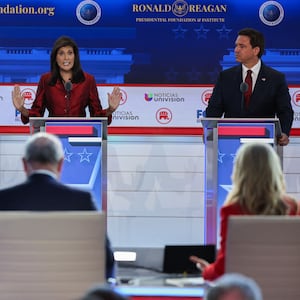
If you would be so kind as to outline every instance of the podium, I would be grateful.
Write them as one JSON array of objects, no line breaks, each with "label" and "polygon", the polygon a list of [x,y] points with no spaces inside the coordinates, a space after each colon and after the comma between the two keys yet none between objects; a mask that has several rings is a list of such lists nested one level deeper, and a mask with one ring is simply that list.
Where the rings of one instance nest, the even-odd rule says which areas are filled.
[{"label": "podium", "polygon": [[277,137],[281,135],[281,128],[279,119],[275,118],[260,119],[248,118],[202,118],[201,120],[204,131],[205,157],[204,184],[205,218],[204,238],[206,244],[219,244],[219,239],[220,209],[223,204],[228,193],[231,189],[231,176],[234,158],[237,150],[241,144],[249,142],[263,142],[271,144],[278,154],[282,165],[283,155],[283,149],[277,142]]},{"label": "podium", "polygon": [[47,118],[32,117],[29,121],[31,134],[41,131],[49,132],[58,136],[62,143],[64,151],[64,162],[61,177],[61,181],[65,184],[91,192],[96,203],[97,209],[106,211],[107,205],[107,118],[81,118],[45,117]]}]

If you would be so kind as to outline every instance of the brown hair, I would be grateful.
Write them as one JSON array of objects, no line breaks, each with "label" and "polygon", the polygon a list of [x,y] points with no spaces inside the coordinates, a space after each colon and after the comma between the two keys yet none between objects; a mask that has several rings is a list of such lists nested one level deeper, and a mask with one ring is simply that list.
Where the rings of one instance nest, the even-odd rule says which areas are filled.
[{"label": "brown hair", "polygon": [[81,66],[78,46],[77,45],[73,39],[67,36],[60,36],[55,42],[52,49],[50,57],[51,78],[49,84],[50,85],[55,85],[58,79],[62,79],[61,78],[59,67],[56,61],[56,58],[58,50],[63,47],[70,46],[73,48],[75,58],[74,59],[74,65],[72,71],[72,82],[78,83],[84,81],[85,77]]},{"label": "brown hair", "polygon": [[243,28],[245,29],[241,29],[238,33],[238,35],[248,36],[250,40],[250,45],[251,43],[252,48],[259,47],[260,49],[260,50],[258,54],[259,59],[264,53],[265,49],[265,42],[264,37],[262,33],[254,29],[250,28]]}]

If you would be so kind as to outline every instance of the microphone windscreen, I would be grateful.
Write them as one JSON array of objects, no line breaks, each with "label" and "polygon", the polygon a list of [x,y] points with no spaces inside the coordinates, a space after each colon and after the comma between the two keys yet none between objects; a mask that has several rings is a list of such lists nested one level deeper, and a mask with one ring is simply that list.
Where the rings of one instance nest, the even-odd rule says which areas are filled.
[{"label": "microphone windscreen", "polygon": [[71,81],[67,81],[65,84],[65,88],[67,92],[70,92],[72,89],[72,82]]},{"label": "microphone windscreen", "polygon": [[248,84],[246,82],[242,82],[240,85],[240,90],[243,94],[244,93],[248,91]]}]

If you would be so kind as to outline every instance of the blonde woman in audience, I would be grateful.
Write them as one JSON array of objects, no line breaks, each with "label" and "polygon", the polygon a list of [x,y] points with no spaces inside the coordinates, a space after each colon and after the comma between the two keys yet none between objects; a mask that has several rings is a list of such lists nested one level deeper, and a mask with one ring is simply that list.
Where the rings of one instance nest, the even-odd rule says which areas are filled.
[{"label": "blonde woman in audience", "polygon": [[233,187],[226,199],[220,213],[221,217],[220,232],[220,248],[215,262],[210,264],[205,260],[192,255],[189,260],[193,261],[202,272],[202,276],[207,280],[214,280],[224,274],[224,270],[226,254],[225,244],[226,244],[228,218],[232,215],[296,215],[298,208],[297,201],[285,193],[285,181],[279,157],[271,145],[263,143],[248,143],[243,145],[238,149],[233,167],[232,178]]}]

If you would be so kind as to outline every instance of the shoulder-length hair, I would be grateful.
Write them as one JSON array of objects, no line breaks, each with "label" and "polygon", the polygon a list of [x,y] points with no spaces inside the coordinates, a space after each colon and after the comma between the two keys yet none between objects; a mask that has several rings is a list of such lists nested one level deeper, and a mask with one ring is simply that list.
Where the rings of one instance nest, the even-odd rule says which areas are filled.
[{"label": "shoulder-length hair", "polygon": [[67,36],[61,36],[56,40],[51,51],[50,60],[51,76],[49,84],[51,85],[55,85],[58,79],[62,79],[61,78],[59,67],[56,61],[56,57],[59,49],[63,47],[69,46],[73,48],[74,54],[74,65],[72,69],[72,82],[78,83],[84,81],[85,77],[81,66],[78,46],[77,45],[74,40]]},{"label": "shoulder-length hair", "polygon": [[243,145],[238,149],[233,167],[232,178],[232,182],[233,186],[232,190],[228,195],[226,199],[225,204],[239,203],[244,210],[250,214],[260,214],[265,215],[269,214],[278,215],[286,214],[287,208],[282,199],[285,192],[285,184],[284,177],[279,157],[271,145],[263,143],[249,143]]}]

